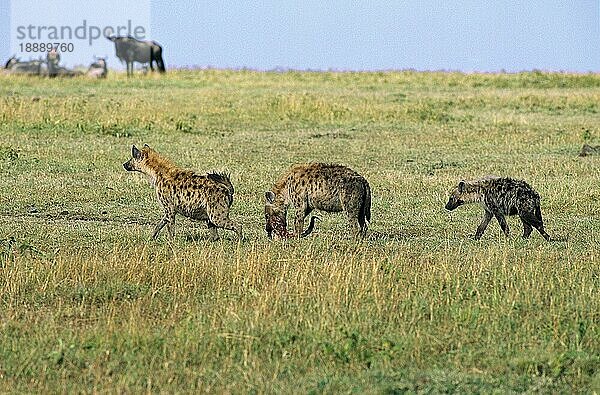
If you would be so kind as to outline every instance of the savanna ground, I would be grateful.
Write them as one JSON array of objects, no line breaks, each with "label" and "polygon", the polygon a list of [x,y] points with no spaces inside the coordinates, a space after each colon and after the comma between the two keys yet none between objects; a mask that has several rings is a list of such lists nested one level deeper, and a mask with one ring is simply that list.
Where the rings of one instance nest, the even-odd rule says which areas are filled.
[{"label": "savanna ground", "polygon": [[[583,143],[600,144],[600,76],[538,73],[486,75],[403,72],[362,73],[270,72],[202,70],[129,78],[114,73],[105,81],[43,79],[0,76],[0,392],[200,392],[265,393],[530,392],[591,393],[600,391],[600,157],[576,157]],[[315,233],[308,239],[269,243],[264,232],[263,193],[290,164],[305,161],[341,162],[366,176],[373,190],[372,221],[367,239],[358,245],[345,236],[346,224],[341,214],[322,214]],[[149,144],[182,166],[200,171],[229,170],[237,192],[230,216],[243,224],[245,236],[239,244],[231,232],[221,231],[221,241],[210,242],[206,226],[178,217],[176,240],[148,240],[162,213],[147,179],[122,169],[133,144]],[[520,220],[508,218],[513,236],[507,240],[494,220],[480,241],[471,240],[481,216],[481,207],[465,205],[449,215],[443,208],[449,191],[458,180],[489,174],[524,178],[540,192],[547,231],[562,241],[546,243],[535,230],[530,240],[522,241]]]}]

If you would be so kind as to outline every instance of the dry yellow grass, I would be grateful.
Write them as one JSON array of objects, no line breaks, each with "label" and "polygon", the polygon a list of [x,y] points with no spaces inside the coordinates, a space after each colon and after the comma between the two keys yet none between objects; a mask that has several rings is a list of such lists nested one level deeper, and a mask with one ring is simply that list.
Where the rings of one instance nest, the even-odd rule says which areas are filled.
[{"label": "dry yellow grass", "polygon": [[[600,176],[597,157],[576,157],[584,141],[598,144],[599,76],[532,73],[509,75],[464,75],[456,73],[268,73],[209,70],[170,73],[162,78],[112,76],[105,81],[0,78],[0,392],[268,392],[272,393],[403,392],[594,392],[600,387],[600,281],[598,275]],[[373,188],[373,219],[367,241],[358,245],[343,235],[347,228],[343,216],[324,215],[314,236],[298,241],[268,243],[263,229],[262,198],[277,176],[292,163],[311,160],[342,162],[364,174]],[[209,243],[206,227],[178,217],[176,240],[147,240],[161,213],[148,181],[121,169],[132,144],[148,143],[180,165],[202,171],[219,169],[231,171],[236,194],[230,217],[242,223],[247,237],[240,243],[224,232],[222,242]],[[529,241],[519,239],[519,220],[508,219],[513,235],[507,240],[493,222],[481,241],[470,240],[481,214],[477,207],[459,209],[450,216],[443,208],[448,191],[457,180],[489,173],[525,178],[540,192],[547,231],[565,241],[548,244],[535,233]]]}]

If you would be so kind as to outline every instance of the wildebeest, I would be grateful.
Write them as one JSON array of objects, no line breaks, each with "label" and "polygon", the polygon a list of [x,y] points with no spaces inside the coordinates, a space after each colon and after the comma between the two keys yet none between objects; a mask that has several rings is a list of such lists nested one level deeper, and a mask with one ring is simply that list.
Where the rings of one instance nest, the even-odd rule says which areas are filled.
[{"label": "wildebeest", "polygon": [[239,239],[242,237],[242,227],[229,219],[229,210],[233,202],[234,189],[228,174],[213,172],[206,174],[198,174],[190,170],[181,169],[147,145],[140,150],[134,145],[131,152],[132,158],[122,165],[128,171],[137,171],[149,176],[155,187],[156,195],[164,210],[164,215],[162,219],[156,226],[152,236],[155,240],[162,228],[166,225],[171,238],[174,237],[175,215],[179,214],[195,220],[205,221],[211,232],[211,238],[214,240],[218,239],[217,228],[221,228],[235,231]]},{"label": "wildebeest", "polygon": [[97,61],[91,64],[86,72],[86,76],[93,78],[106,78],[108,72],[106,58],[97,58]]},{"label": "wildebeest", "polygon": [[10,57],[4,66],[5,72],[12,74],[18,74],[39,75],[41,74],[43,61],[41,60],[21,61],[15,56]]},{"label": "wildebeest", "polygon": [[545,231],[540,206],[540,196],[531,186],[524,181],[510,178],[502,178],[495,176],[486,176],[482,178],[469,181],[460,181],[451,194],[445,208],[451,211],[466,203],[480,203],[484,210],[484,217],[475,234],[475,239],[480,239],[492,218],[496,217],[505,235],[509,237],[509,228],[505,216],[519,215],[524,228],[523,238],[529,238],[534,226],[546,240],[550,242],[550,237]]},{"label": "wildebeest", "polygon": [[322,163],[296,164],[282,175],[270,191],[265,192],[265,216],[266,224],[265,229],[269,238],[274,234],[282,238],[291,237],[286,228],[287,211],[291,203],[295,210],[294,237],[301,237],[309,234],[314,225],[314,216],[308,229],[303,231],[305,217],[315,209],[327,212],[345,212],[351,231],[355,237],[364,237],[371,217],[371,189],[366,179],[353,170],[343,165]]},{"label": "wildebeest", "polygon": [[116,55],[121,61],[126,63],[127,67],[127,75],[133,75],[133,63],[136,62],[144,64],[149,63],[151,71],[154,71],[153,62],[155,62],[159,72],[163,73],[166,71],[165,68],[162,55],[162,47],[156,41],[141,41],[129,36],[126,37],[110,36],[105,37],[115,43]]}]

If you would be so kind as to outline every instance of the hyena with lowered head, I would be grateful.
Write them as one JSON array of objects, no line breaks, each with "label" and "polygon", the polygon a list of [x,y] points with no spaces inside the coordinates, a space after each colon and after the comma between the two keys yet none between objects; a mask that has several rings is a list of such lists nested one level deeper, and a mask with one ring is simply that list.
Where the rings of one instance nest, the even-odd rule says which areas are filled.
[{"label": "hyena with lowered head", "polygon": [[540,206],[540,196],[531,186],[524,181],[510,178],[502,178],[494,176],[487,176],[483,178],[469,181],[460,181],[451,194],[445,208],[451,211],[466,203],[480,203],[484,210],[484,217],[475,234],[475,239],[481,238],[492,217],[496,217],[503,232],[508,236],[510,231],[504,216],[519,215],[524,228],[523,238],[529,238],[534,226],[546,240],[550,242],[550,237],[545,231]]},{"label": "hyena with lowered head", "polygon": [[229,219],[229,209],[233,202],[234,189],[228,174],[220,173],[197,174],[190,170],[183,170],[145,144],[141,150],[134,145],[132,147],[132,158],[123,164],[126,171],[137,171],[147,175],[155,187],[157,197],[164,210],[164,215],[161,221],[155,227],[152,238],[156,239],[162,228],[166,225],[171,238],[174,237],[175,214],[180,214],[195,220],[205,221],[211,232],[212,241],[218,239],[217,227],[235,231],[239,239],[242,237],[241,225],[237,225]]},{"label": "hyena with lowered head", "polygon": [[[364,238],[371,216],[371,192],[369,184],[366,179],[353,170],[343,165],[320,163],[298,164],[293,166],[276,182],[271,190],[265,193],[265,215],[266,225],[265,229],[270,239],[274,234],[282,238],[293,236],[298,237],[306,236],[313,230],[315,216],[312,218],[309,228],[303,232],[305,218],[315,209],[327,212],[345,212],[352,232],[354,236]],[[295,215],[294,227],[295,233],[291,235],[287,231],[287,212],[290,204],[294,207]]]}]

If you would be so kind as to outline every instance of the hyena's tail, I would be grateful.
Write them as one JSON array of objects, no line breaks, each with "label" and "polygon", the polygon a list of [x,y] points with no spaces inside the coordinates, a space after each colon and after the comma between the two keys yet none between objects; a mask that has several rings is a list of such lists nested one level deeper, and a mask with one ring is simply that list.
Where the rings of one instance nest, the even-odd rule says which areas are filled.
[{"label": "hyena's tail", "polygon": [[366,233],[369,223],[371,219],[371,190],[369,185],[367,181],[364,181],[363,185],[364,189],[363,201],[362,202],[359,214],[359,223],[363,237]]},{"label": "hyena's tail", "polygon": [[540,205],[538,204],[535,209],[535,214],[537,218],[540,222],[543,222],[541,211]]}]

